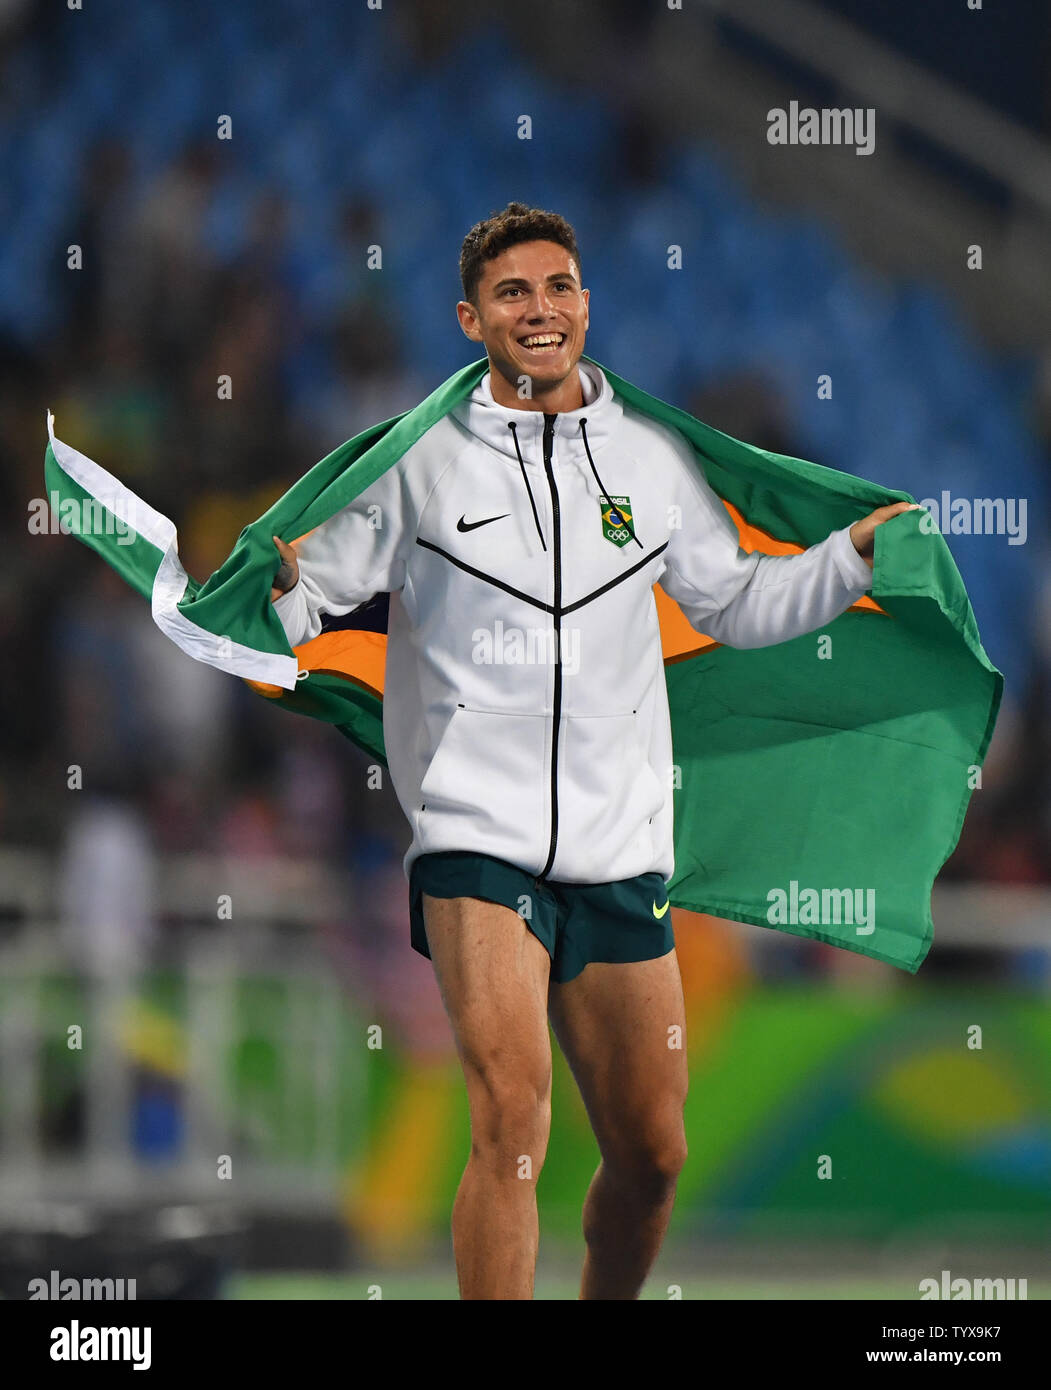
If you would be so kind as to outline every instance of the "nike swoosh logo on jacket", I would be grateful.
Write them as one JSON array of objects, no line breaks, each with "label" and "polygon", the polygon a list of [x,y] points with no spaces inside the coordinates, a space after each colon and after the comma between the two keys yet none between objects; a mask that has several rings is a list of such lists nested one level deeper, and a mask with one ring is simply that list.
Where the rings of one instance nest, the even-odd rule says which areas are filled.
[{"label": "nike swoosh logo on jacket", "polygon": [[[700,474],[689,446],[675,431],[623,408],[599,367],[580,364],[585,406],[553,416],[502,407],[493,400],[487,374],[469,399],[432,427],[389,471],[299,544],[300,582],[274,605],[290,644],[299,645],[380,593],[390,593],[383,730],[393,785],[414,833],[404,869],[422,852],[474,849],[559,881],[597,883],[658,870],[667,881],[673,872],[671,729],[653,584],[659,581],[697,630],[739,649],[769,645],[820,629],[858,600],[871,585],[871,572],[843,528],[798,556],[746,555],[725,507]],[[634,539],[617,546],[606,534],[601,501],[607,495],[626,498]],[[500,526],[461,532],[457,518],[507,514]]]},{"label": "nike swoosh logo on jacket", "polygon": [[468,522],[465,516],[461,516],[457,524],[457,530],[462,533],[466,533],[475,530],[492,522],[503,519],[509,514],[504,513],[497,516],[493,516]]}]

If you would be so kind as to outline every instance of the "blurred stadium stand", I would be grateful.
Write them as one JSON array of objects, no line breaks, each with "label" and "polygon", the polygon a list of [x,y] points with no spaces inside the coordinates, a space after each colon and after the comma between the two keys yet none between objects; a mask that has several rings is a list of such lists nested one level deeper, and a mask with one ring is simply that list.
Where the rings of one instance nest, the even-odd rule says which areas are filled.
[{"label": "blurred stadium stand", "polygon": [[[1047,15],[1035,6],[1015,31],[1010,80],[977,85],[964,20],[872,26],[848,3],[703,3],[684,15],[627,3],[537,2],[528,32],[494,22],[493,4],[346,6],[319,0],[121,5],[99,0],[75,14],[29,3],[0,9],[0,525],[5,529],[0,615],[11,675],[0,687],[0,978],[0,1221],[33,1209],[60,1234],[69,1203],[194,1211],[210,1278],[231,1263],[290,1261],[287,1220],[316,1265],[407,1251],[445,1228],[464,1134],[450,1040],[428,965],[408,950],[401,818],[389,789],[368,790],[368,764],[329,730],[279,715],[242,686],[170,649],[136,596],[72,539],[28,533],[26,503],[41,494],[46,407],[60,432],[176,520],[186,569],[203,578],[222,561],[240,530],[312,463],[363,426],[407,408],[474,354],[454,325],[459,243],[470,224],[513,197],[561,210],[576,225],[593,302],[589,353],[643,387],[750,441],[929,496],[1026,498],[1029,537],[947,535],[967,584],[987,651],[1008,678],[1003,716],[961,839],[935,896],[936,946],[918,981],[777,934],[680,919],[678,934],[697,942],[698,1071],[718,1055],[712,1030],[726,1000],[795,998],[794,1025],[805,1030],[813,983],[848,1001],[914,992],[933,1020],[960,980],[995,985],[999,1009],[1029,1011],[1051,986],[1051,564],[1047,536],[1051,400]],[[957,1174],[962,1229],[988,1209],[1013,1241],[1046,1232],[1051,1160],[1051,1056],[1043,1039],[1008,1113],[995,1100],[1024,1047],[989,1082],[988,1134],[964,1139],[967,1086],[932,1141],[996,1168],[990,1188]],[[877,154],[774,148],[765,142],[765,110],[789,99],[878,107]],[[716,1184],[682,1198],[682,1230],[709,1233],[745,1206],[774,1229],[795,1201],[757,1178],[747,1192]],[[888,1239],[918,1218],[920,1189],[869,1225],[845,1208],[826,1227]],[[592,1161],[577,1126],[552,1143],[573,1173]],[[550,1194],[572,1236],[581,1196],[569,1185]],[[216,1160],[233,1153],[236,1200],[217,1197]],[[379,1021],[389,1037],[381,1058],[365,1050],[366,1028]],[[82,1021],[96,1042],[70,1052],[65,1028]],[[963,267],[972,240],[986,250],[980,274]],[[233,401],[216,400],[218,374],[233,376]],[[368,246],[383,247],[383,272],[366,270]],[[670,243],[683,246],[683,270],[665,269]],[[427,1169],[391,1158],[416,1144]],[[533,115],[533,140],[515,138],[520,114]],[[70,245],[84,247],[84,269],[65,268]],[[822,372],[833,375],[833,399],[816,399]],[[215,139],[221,114],[232,116],[233,140]],[[82,767],[84,792],[66,788],[70,766]]]}]

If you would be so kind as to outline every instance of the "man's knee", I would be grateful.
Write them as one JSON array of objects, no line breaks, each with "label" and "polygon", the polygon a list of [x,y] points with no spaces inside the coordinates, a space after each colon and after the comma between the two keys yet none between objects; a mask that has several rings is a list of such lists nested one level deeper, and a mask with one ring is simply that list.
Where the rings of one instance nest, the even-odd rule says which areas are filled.
[{"label": "man's knee", "polygon": [[618,1135],[616,1142],[605,1145],[602,1149],[603,1164],[615,1179],[642,1199],[657,1200],[674,1190],[688,1155],[685,1132],[681,1116],[674,1116],[664,1121],[657,1118],[639,1124],[633,1133]]},{"label": "man's knee", "polygon": [[551,1109],[551,1071],[549,1063],[524,1066],[518,1061],[474,1061],[465,1066],[471,1122],[472,1156],[489,1167],[523,1179],[535,1181],[543,1164],[550,1131]]}]

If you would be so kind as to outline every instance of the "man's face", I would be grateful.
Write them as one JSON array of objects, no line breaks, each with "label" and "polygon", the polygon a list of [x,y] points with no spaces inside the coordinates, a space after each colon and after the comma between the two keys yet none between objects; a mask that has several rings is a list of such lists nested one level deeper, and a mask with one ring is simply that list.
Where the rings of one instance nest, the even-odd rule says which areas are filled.
[{"label": "man's face", "polygon": [[560,385],[572,374],[583,351],[589,322],[588,309],[589,291],[581,288],[579,267],[567,249],[545,240],[517,244],[485,263],[476,293],[477,305],[463,300],[456,306],[461,327],[470,340],[483,343],[492,365],[517,391],[523,378],[529,378],[532,395],[542,394]]}]

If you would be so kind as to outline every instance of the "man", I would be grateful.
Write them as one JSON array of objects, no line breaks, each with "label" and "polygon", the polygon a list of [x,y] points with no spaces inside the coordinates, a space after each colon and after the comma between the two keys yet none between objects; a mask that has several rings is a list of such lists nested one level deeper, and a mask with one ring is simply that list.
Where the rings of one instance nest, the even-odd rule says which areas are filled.
[{"label": "man", "polygon": [[698,629],[730,647],[771,645],[822,627],[858,600],[870,585],[874,529],[911,504],[885,506],[799,555],[774,557],[742,552],[734,525],[679,434],[620,405],[600,368],[581,361],[590,316],[575,235],[562,217],[516,203],[471,229],[462,247],[459,323],[467,338],[484,345],[491,369],[468,400],[428,430],[381,478],[294,547],[273,537],[283,561],[270,597],[292,647],[319,634],[323,616],[348,614],[380,593],[390,593],[384,733],[393,783],[414,835],[408,854],[413,947],[432,958],[466,1079],[472,1130],[471,1154],[453,1208],[453,1241],[462,1298],[531,1298],[538,1241],[535,1191],[549,1134],[551,1068],[548,1016],[581,1091],[602,1155],[583,1209],[586,1254],[581,1298],[635,1299],[661,1246],[685,1157],[686,1051],[668,1046],[669,1028],[684,1029],[683,997],[664,885],[672,874],[671,732],[653,587],[658,581]]}]

